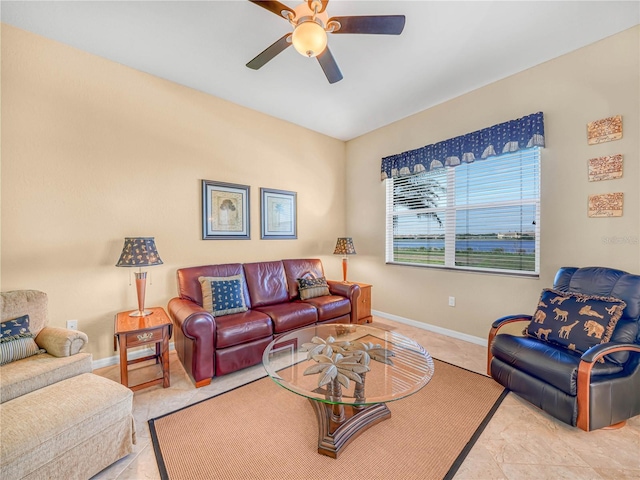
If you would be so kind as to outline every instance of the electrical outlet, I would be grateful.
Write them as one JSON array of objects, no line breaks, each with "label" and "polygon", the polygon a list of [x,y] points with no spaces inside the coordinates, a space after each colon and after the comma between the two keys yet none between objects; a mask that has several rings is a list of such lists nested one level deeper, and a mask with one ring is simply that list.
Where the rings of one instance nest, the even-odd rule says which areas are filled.
[{"label": "electrical outlet", "polygon": [[66,323],[66,328],[72,330],[78,330],[78,320],[67,320]]},{"label": "electrical outlet", "polygon": [[449,296],[448,303],[449,306],[454,307],[455,307],[455,297],[451,296]]}]

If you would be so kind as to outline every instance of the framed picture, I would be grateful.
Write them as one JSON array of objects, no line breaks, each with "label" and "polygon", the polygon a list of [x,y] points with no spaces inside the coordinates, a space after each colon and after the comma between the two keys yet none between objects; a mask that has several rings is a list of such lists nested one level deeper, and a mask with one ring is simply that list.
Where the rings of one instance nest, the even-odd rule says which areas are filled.
[{"label": "framed picture", "polygon": [[261,188],[261,239],[297,239],[297,215],[296,210],[297,194],[294,192]]},{"label": "framed picture", "polygon": [[206,180],[202,180],[202,236],[203,240],[217,239],[221,240],[238,239],[250,239],[249,202],[250,187],[247,186]]}]

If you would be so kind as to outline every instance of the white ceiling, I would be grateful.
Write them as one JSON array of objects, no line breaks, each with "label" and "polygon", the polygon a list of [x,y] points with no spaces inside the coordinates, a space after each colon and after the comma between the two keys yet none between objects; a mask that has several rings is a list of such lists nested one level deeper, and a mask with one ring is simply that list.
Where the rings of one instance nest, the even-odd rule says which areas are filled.
[{"label": "white ceiling", "polygon": [[[4,22],[171,81],[196,89],[339,139],[348,140],[490,83],[599,40],[640,23],[640,1],[539,1],[535,2],[515,1],[373,1],[331,0],[327,9],[329,16],[405,14],[407,24],[401,36],[367,35],[329,35],[329,46],[345,78],[332,86],[328,83],[316,59],[307,59],[290,47],[257,72],[244,65],[264,49],[291,29],[287,21],[245,0],[221,1],[3,1],[0,13]],[[293,7],[301,2],[284,0],[285,4]]]}]

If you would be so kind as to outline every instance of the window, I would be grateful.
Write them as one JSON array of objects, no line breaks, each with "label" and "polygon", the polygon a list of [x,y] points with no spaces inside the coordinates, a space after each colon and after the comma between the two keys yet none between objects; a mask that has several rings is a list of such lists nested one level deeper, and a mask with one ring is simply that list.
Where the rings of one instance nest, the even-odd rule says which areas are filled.
[{"label": "window", "polygon": [[539,148],[535,147],[453,167],[447,167],[413,175],[387,179],[386,261],[390,263],[431,266],[470,270],[525,274],[539,274],[540,160]]}]

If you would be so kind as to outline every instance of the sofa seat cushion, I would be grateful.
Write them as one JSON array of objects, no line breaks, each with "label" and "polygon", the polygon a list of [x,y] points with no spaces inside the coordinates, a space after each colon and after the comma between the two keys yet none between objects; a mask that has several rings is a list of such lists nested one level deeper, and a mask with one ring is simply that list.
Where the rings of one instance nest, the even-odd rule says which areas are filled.
[{"label": "sofa seat cushion", "polygon": [[332,295],[326,295],[304,300],[302,302],[311,304],[317,309],[318,317],[318,321],[321,322],[340,317],[340,316],[347,315],[351,312],[351,305],[349,299],[340,296]]},{"label": "sofa seat cushion", "polygon": [[254,310],[250,310],[245,312],[216,317],[216,348],[224,348],[249,342],[255,340],[272,336],[273,330],[273,325],[271,319],[267,314]]},{"label": "sofa seat cushion", "polygon": [[[111,380],[87,372],[45,387],[0,405],[0,420],[2,427],[1,457],[2,461],[0,470],[2,478],[20,478],[32,476],[46,478],[53,477],[34,473],[53,464],[67,456],[73,456],[76,449],[87,443],[95,443],[95,438],[102,438],[103,432],[108,431],[115,425],[126,425],[126,431],[115,448],[125,455],[130,452],[135,439],[132,412],[133,393],[127,388]],[[58,472],[58,478],[73,478],[72,472]]]},{"label": "sofa seat cushion", "polygon": [[316,323],[318,320],[317,310],[314,306],[306,302],[298,302],[296,301],[261,307],[256,309],[268,315],[272,319],[274,326],[274,333],[281,333]]},{"label": "sofa seat cushion", "polygon": [[270,336],[265,338],[223,349],[217,349],[215,352],[215,376],[225,375],[233,372],[259,364],[262,362],[263,353],[274,337]]},{"label": "sofa seat cushion", "polygon": [[88,353],[80,353],[67,357],[55,357],[46,353],[38,355],[4,365],[0,369],[0,404],[20,396],[74,376],[92,371],[92,356]]},{"label": "sofa seat cushion", "polygon": [[[550,384],[569,395],[575,396],[577,392],[576,388],[578,367],[580,362],[580,354],[555,345],[527,337],[521,337],[508,334],[500,334],[495,337],[491,347],[492,354],[497,358],[521,371],[544,381]],[[621,372],[624,368],[608,361],[603,363],[596,362],[592,370],[592,377],[603,375],[609,375]]]}]

